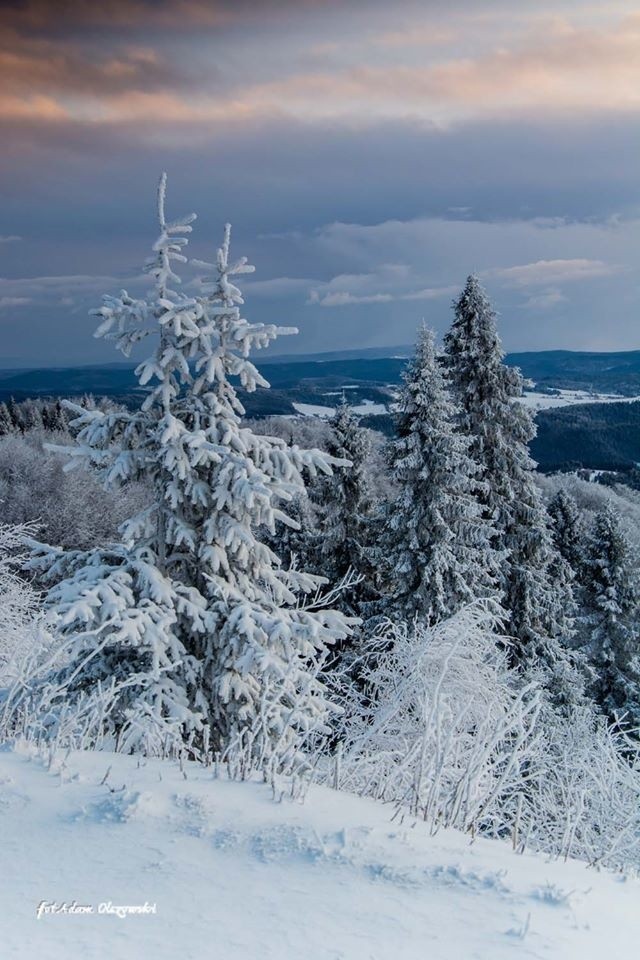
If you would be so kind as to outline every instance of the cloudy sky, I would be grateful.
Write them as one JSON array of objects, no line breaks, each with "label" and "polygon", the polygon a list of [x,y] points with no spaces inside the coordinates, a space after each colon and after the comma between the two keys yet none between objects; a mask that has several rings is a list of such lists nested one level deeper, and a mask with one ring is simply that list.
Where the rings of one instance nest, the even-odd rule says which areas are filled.
[{"label": "cloudy sky", "polygon": [[408,343],[422,317],[442,333],[451,319],[451,301],[471,270],[480,274],[499,312],[506,349],[628,349],[640,347],[640,122],[640,14],[636,0],[508,0],[343,0],[3,0],[0,4],[0,321],[3,345],[0,366],[117,361],[109,346],[91,338],[94,322],[86,313],[107,292],[146,290],[139,272],[155,237],[154,198],[158,174],[169,173],[169,215],[197,211],[190,255],[211,260],[225,220],[233,222],[235,254],[246,254],[258,269],[244,287],[247,319],[299,325],[300,336],[279,341],[274,352],[307,352]]}]

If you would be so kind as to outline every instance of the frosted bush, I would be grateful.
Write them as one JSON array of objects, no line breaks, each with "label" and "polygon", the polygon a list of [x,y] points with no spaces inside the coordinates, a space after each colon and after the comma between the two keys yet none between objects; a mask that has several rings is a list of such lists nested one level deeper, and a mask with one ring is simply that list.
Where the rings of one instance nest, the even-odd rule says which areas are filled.
[{"label": "frosted bush", "polygon": [[621,726],[611,725],[589,705],[576,706],[567,713],[555,709],[543,689],[522,680],[519,673],[508,667],[508,639],[495,636],[502,626],[500,609],[494,604],[478,602],[462,609],[457,615],[428,629],[417,623],[410,629],[388,624],[364,673],[367,685],[365,696],[348,693],[341,743],[325,778],[347,790],[395,804],[399,816],[411,815],[427,821],[432,830],[444,825],[492,837],[510,838],[515,850],[531,848],[556,856],[580,858],[592,864],[624,869],[640,870],[640,752],[637,739]]},{"label": "frosted bush", "polygon": [[456,826],[467,831],[497,821],[506,797],[517,791],[532,742],[540,701],[533,686],[516,685],[507,664],[507,652],[495,644],[502,611],[494,602],[476,602],[429,629],[417,622],[410,628],[387,625],[378,642],[381,652],[375,657],[373,665],[364,669],[368,702],[351,713],[344,746],[342,784],[357,792],[392,802],[435,825]]}]

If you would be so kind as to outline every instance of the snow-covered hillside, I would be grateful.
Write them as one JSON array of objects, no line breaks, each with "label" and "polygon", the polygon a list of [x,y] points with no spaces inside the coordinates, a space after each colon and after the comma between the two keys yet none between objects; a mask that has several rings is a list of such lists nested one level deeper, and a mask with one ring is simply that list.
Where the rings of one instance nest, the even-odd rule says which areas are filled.
[{"label": "snow-covered hillside", "polygon": [[[515,957],[588,960],[608,956],[623,960],[638,955],[640,883],[576,863],[551,862],[541,856],[513,854],[508,843],[475,839],[449,830],[430,837],[425,824],[393,821],[390,807],[315,786],[304,804],[273,800],[269,786],[215,779],[210,769],[189,765],[183,774],[177,764],[102,753],[75,753],[49,770],[35,755],[6,748],[0,751],[0,939],[2,960],[105,958],[112,960],[168,960],[213,957],[229,960],[398,960],[498,960]],[[122,917],[101,911],[100,905],[142,906],[155,912]],[[49,904],[92,906],[93,913],[46,912]]]}]

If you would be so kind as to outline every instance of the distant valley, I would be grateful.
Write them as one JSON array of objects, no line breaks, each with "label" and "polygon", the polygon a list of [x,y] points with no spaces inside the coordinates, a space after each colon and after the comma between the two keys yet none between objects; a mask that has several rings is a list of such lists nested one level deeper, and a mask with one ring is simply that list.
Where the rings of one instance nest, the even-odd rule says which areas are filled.
[{"label": "distant valley", "polygon": [[[597,353],[556,350],[508,354],[505,362],[518,367],[535,386],[525,400],[536,411],[538,434],[531,452],[543,470],[583,468],[628,471],[640,458],[640,403],[628,401],[640,395],[640,351]],[[250,417],[317,415],[327,414],[343,395],[357,408],[367,426],[389,434],[393,428],[390,410],[411,346],[390,348],[355,351],[299,357],[258,357],[259,363],[272,388],[241,396]],[[132,363],[92,366],[0,371],[0,400],[22,400],[28,397],[103,395],[133,407],[140,403],[145,391],[138,387]],[[614,402],[616,397],[626,398],[626,402]]]}]

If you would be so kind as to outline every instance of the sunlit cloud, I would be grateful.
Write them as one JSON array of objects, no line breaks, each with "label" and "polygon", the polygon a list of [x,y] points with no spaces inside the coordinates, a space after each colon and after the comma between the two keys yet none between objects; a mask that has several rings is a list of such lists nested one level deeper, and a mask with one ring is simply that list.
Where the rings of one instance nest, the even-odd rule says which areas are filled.
[{"label": "sunlit cloud", "polygon": [[241,96],[247,103],[277,106],[281,109],[313,116],[348,115],[366,111],[368,117],[404,115],[446,121],[490,113],[523,110],[542,110],[553,113],[561,111],[640,110],[640,17],[626,19],[608,30],[582,29],[566,24],[548,36],[514,37],[510,46],[496,49],[475,58],[453,54],[436,62],[417,65],[376,65],[361,63],[343,71],[303,73],[246,89]]},{"label": "sunlit cloud", "polygon": [[441,46],[452,43],[456,38],[456,32],[453,28],[448,29],[431,25],[419,26],[414,25],[401,30],[393,30],[371,37],[370,42],[375,45],[392,49],[404,49],[414,47],[422,47]]},{"label": "sunlit cloud", "polygon": [[[616,346],[636,346],[639,297],[634,251],[640,242],[636,159],[640,145],[640,17],[632,0],[525,3],[422,0],[263,0],[64,0],[18,0],[0,7],[0,122],[3,128],[0,292],[5,330],[18,341],[27,327],[46,361],[59,341],[76,355],[103,358],[103,347],[94,346],[86,310],[124,285],[143,295],[148,284],[134,274],[153,240],[155,179],[162,168],[170,171],[170,203],[202,213],[189,250],[210,260],[211,249],[199,226],[230,218],[258,271],[244,289],[249,319],[298,324],[303,332],[285,351],[409,341],[423,312],[440,333],[450,318],[450,302],[472,270],[481,274],[495,300],[508,348],[591,342],[604,316],[612,318],[610,335]],[[21,323],[10,323],[14,306]]]},{"label": "sunlit cloud", "polygon": [[[640,109],[640,15],[619,18],[599,27],[581,24],[578,17],[558,17],[543,23],[514,20],[511,31],[492,43],[485,36],[473,56],[467,52],[472,33],[464,33],[464,21],[457,17],[455,31],[440,21],[338,41],[330,39],[308,44],[312,54],[329,56],[329,63],[314,71],[301,71],[297,37],[288,42],[285,35],[274,34],[274,45],[283,55],[260,69],[260,38],[248,36],[246,51],[254,54],[237,61],[225,57],[224,29],[236,18],[251,21],[251,6],[179,2],[174,5],[118,2],[107,5],[111,24],[131,27],[130,36],[117,35],[110,43],[73,34],[43,36],[46,4],[27,5],[29,13],[2,16],[23,27],[0,30],[0,68],[3,78],[0,118],[62,118],[106,124],[151,120],[164,124],[201,124],[286,115],[309,121],[331,118],[366,123],[401,117],[444,124],[495,114],[528,111],[636,111]],[[211,46],[208,57],[204,46],[194,57],[196,39],[167,46],[165,32],[181,16],[185,22],[201,27]],[[101,22],[106,15],[101,4],[81,14],[78,3],[79,28]]]},{"label": "sunlit cloud", "polygon": [[70,112],[61,105],[55,98],[43,95],[36,95],[23,97],[7,95],[0,92],[0,119],[7,121],[23,120],[48,122],[70,120],[72,116]]},{"label": "sunlit cloud", "polygon": [[593,260],[582,258],[569,259],[541,260],[531,263],[502,268],[497,268],[488,272],[489,276],[498,278],[507,285],[524,288],[535,286],[545,286],[551,283],[555,284],[609,276],[618,272],[621,268],[615,264],[609,264],[599,260]]}]

